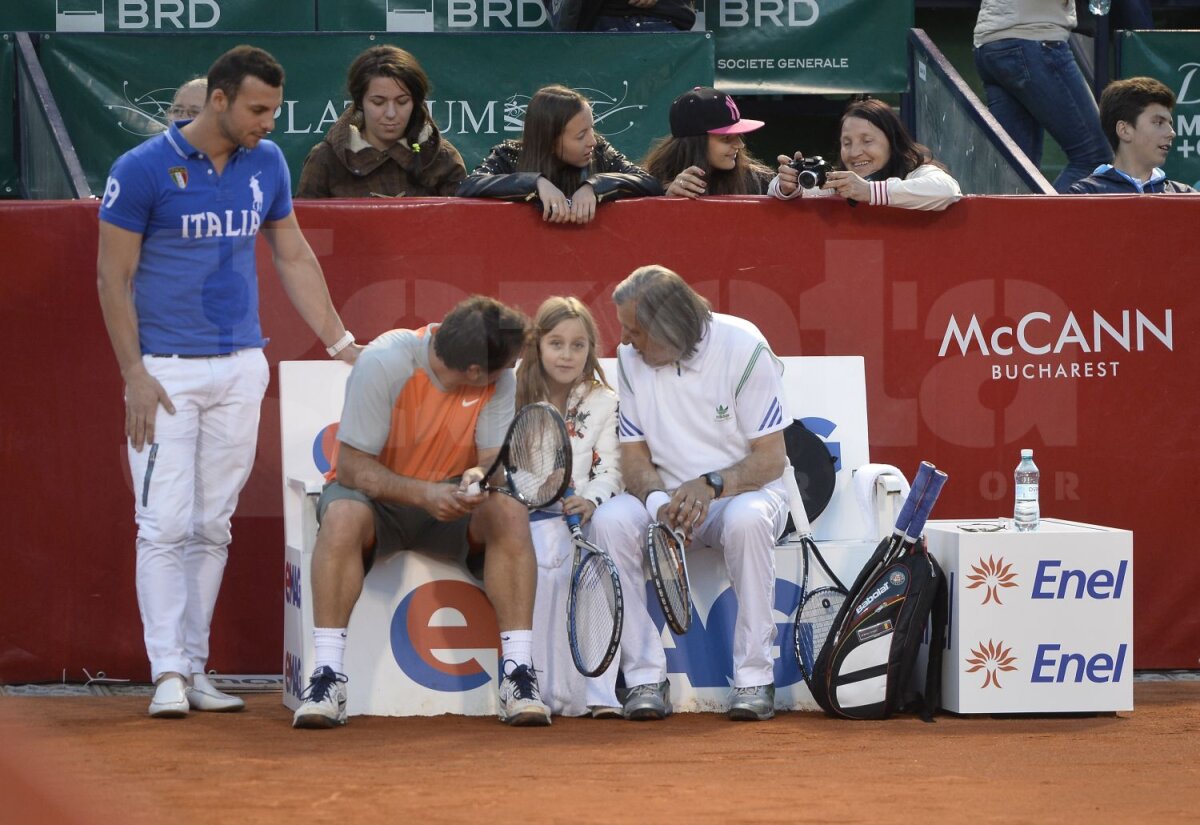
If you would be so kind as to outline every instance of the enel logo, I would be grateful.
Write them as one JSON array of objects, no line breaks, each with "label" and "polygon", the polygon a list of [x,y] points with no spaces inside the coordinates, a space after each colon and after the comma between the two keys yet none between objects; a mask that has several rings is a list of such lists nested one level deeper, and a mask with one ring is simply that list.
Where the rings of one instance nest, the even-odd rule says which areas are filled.
[{"label": "enel logo", "polygon": [[475,657],[480,651],[497,651],[499,632],[494,610],[484,593],[474,584],[452,580],[436,580],[418,586],[402,600],[393,616],[390,631],[391,650],[396,663],[410,679],[426,688],[445,692],[468,691],[489,683],[491,677]]},{"label": "enel logo", "polygon": [[315,467],[323,474],[328,473],[332,466],[333,454],[339,422],[333,422],[320,430],[313,441],[312,450],[312,456]]}]

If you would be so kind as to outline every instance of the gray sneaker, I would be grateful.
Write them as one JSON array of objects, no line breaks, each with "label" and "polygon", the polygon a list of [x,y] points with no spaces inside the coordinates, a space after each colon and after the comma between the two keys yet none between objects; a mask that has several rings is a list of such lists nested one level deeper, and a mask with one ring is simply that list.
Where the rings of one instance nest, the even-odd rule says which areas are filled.
[{"label": "gray sneaker", "polygon": [[773,683],[754,687],[733,688],[728,716],[731,720],[740,721],[765,721],[774,717],[774,707],[775,687]]},{"label": "gray sneaker", "polygon": [[639,685],[628,689],[624,700],[623,711],[626,719],[643,721],[663,719],[673,711],[669,696],[670,692],[669,679],[662,682]]}]

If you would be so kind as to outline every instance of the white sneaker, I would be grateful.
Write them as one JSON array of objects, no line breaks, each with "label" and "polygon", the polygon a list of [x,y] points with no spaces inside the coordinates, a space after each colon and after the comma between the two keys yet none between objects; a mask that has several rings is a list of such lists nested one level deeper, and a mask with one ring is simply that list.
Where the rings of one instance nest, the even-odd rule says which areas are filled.
[{"label": "white sneaker", "polygon": [[216,712],[232,712],[241,711],[245,706],[244,699],[221,692],[216,688],[204,673],[194,673],[192,677],[192,685],[185,690],[190,709],[201,711]]},{"label": "white sneaker", "polygon": [[186,683],[182,675],[174,672],[161,677],[157,684],[148,712],[151,717],[158,718],[178,718],[187,717],[189,710],[189,704],[186,692]]},{"label": "white sneaker", "polygon": [[345,675],[334,671],[329,666],[323,666],[313,672],[308,686],[301,696],[303,702],[294,715],[293,728],[329,728],[340,725],[345,725],[347,721],[347,694],[345,686],[348,680]]},{"label": "white sneaker", "polygon": [[[499,687],[500,709],[499,720],[513,726],[546,726],[551,724],[550,711],[547,705],[542,702],[535,672],[532,667],[525,665],[517,665],[511,660],[503,660],[501,664],[502,679]],[[506,673],[508,667],[513,668]]]}]

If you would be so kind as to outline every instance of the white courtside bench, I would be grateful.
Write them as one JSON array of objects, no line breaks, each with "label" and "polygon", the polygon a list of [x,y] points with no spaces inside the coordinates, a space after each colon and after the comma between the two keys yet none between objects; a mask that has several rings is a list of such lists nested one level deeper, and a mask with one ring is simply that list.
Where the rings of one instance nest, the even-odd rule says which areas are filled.
[{"label": "white courtside bench", "polygon": [[[350,622],[345,666],[349,682],[349,713],[377,715],[495,714],[498,710],[496,693],[498,633],[494,614],[479,582],[458,565],[414,551],[380,558],[368,576]],[[311,588],[308,575],[316,533],[315,502],[322,486],[341,410],[348,367],[340,362],[280,362],[280,395],[285,537],[284,705],[296,709],[313,663]],[[839,461],[834,497],[812,528],[829,563],[848,585],[877,542],[864,535],[864,523],[852,490],[852,469],[869,462],[863,358],[849,357],[783,357],[788,410],[826,441]],[[730,633],[736,603],[720,554],[707,547],[689,552],[689,571],[698,619],[684,638],[663,629],[673,701],[677,711],[723,711],[726,705],[731,668]],[[796,667],[790,625],[799,596],[800,556],[798,545],[785,542],[777,549],[776,617],[779,624],[776,707],[816,709]],[[616,383],[614,359],[602,359],[611,382]]]}]

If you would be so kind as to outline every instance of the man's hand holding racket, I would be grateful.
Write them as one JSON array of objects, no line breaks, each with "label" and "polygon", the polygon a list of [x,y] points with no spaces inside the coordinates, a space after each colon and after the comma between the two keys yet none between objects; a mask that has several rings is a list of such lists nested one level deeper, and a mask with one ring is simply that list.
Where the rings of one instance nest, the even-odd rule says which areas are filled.
[{"label": "man's hand holding racket", "polygon": [[[669,503],[658,508],[658,512],[652,512],[651,516],[683,534],[686,540],[690,541],[694,530],[704,523],[711,503],[716,498],[714,489],[702,478],[687,481],[671,493]],[[652,499],[647,498],[648,505]]]},{"label": "man's hand holding racket", "polygon": [[487,494],[480,487],[480,481],[483,477],[483,468],[475,467],[465,472],[457,485],[451,482],[430,483],[423,508],[439,521],[447,522],[456,520],[469,514],[487,498]]}]

